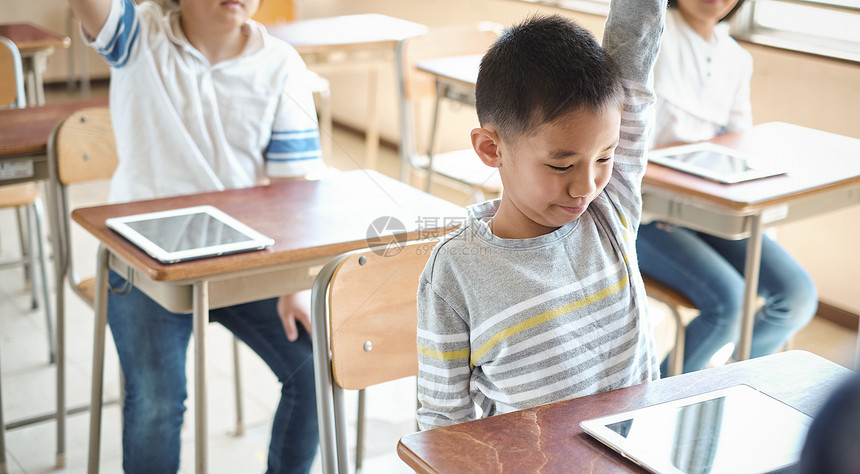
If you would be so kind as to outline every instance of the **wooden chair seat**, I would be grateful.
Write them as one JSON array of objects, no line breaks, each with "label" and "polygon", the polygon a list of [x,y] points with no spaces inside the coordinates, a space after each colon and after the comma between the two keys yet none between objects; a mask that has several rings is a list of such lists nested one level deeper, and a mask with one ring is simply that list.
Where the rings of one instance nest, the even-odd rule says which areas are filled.
[{"label": "wooden chair seat", "polygon": [[79,282],[74,289],[77,294],[83,299],[92,307],[94,306],[95,292],[95,277],[89,278]]},{"label": "wooden chair seat", "polygon": [[14,185],[0,186],[0,208],[5,208],[27,206],[33,205],[39,197],[39,192],[35,182],[26,182]]},{"label": "wooden chair seat", "polygon": [[666,305],[673,317],[674,325],[674,342],[670,353],[669,366],[669,375],[678,375],[683,373],[683,362],[685,339],[685,328],[690,319],[684,317],[684,313],[698,312],[698,309],[692,301],[674,289],[646,275],[642,275],[647,296]]},{"label": "wooden chair seat", "polygon": [[645,284],[647,295],[670,306],[695,310],[698,310],[695,304],[686,297],[674,289],[650,277],[643,275],[643,280]]}]

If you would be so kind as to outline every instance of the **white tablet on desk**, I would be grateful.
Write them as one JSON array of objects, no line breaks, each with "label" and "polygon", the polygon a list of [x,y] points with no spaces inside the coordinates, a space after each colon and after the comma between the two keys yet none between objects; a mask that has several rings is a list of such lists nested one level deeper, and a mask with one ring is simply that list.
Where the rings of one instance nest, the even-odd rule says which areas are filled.
[{"label": "white tablet on desk", "polygon": [[654,473],[739,474],[763,473],[782,469],[796,463],[799,459],[811,418],[795,409],[746,385],[739,385],[728,388],[626,412],[581,422],[583,430],[625,457]]},{"label": "white tablet on desk", "polygon": [[105,224],[139,247],[152,257],[163,263],[174,263],[187,260],[261,249],[273,245],[274,241],[212,206],[197,206],[107,219]]},{"label": "white tablet on desk", "polygon": [[786,170],[772,166],[762,160],[752,156],[744,154],[734,149],[706,142],[658,149],[650,151],[648,155],[648,160],[655,163],[722,183],[730,184],[784,174]]}]

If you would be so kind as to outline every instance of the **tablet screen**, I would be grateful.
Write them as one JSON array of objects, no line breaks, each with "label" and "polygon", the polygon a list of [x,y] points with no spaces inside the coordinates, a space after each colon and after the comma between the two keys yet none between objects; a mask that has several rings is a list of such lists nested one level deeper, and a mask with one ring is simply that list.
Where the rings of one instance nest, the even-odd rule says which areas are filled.
[{"label": "tablet screen", "polygon": [[234,218],[211,206],[197,206],[188,208],[169,210],[107,219],[106,224],[142,249],[151,256],[164,263],[173,263],[191,259],[222,255],[230,253],[261,249],[274,244],[273,240],[263,235]]},{"label": "tablet screen", "polygon": [[728,174],[739,173],[753,170],[747,158],[739,155],[732,155],[716,150],[707,149],[705,150],[696,150],[678,154],[667,156],[667,158],[724,174]]},{"label": "tablet screen", "polygon": [[749,387],[741,385],[715,393],[649,407],[597,420],[592,426],[582,425],[585,430],[621,453],[655,472],[710,474],[715,473],[757,473],[782,468],[798,461],[811,418],[789,406]]},{"label": "tablet screen", "polygon": [[206,212],[200,212],[192,214],[164,217],[128,222],[128,226],[168,252],[173,252],[217,245],[233,243],[251,240],[249,236],[242,233]]},{"label": "tablet screen", "polygon": [[648,159],[655,163],[722,183],[735,183],[777,175],[784,174],[785,170],[776,168],[759,159],[755,159],[730,148],[705,142],[654,150],[649,153]]}]

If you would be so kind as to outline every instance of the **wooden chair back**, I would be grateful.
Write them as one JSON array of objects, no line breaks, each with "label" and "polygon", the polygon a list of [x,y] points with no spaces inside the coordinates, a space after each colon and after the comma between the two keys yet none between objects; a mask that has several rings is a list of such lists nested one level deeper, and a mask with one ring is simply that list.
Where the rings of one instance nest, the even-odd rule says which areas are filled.
[{"label": "wooden chair back", "polygon": [[401,249],[391,248],[397,255],[388,255],[375,251],[364,251],[343,260],[333,276],[329,290],[329,329],[333,377],[335,382],[344,389],[356,390],[391,380],[418,375],[416,335],[417,319],[416,300],[419,278],[435,243],[420,242],[406,246]]},{"label": "wooden chair back", "polygon": [[0,37],[0,109],[25,107],[24,82],[22,64],[20,54],[17,47],[12,41],[5,37]]},{"label": "wooden chair back", "polygon": [[320,453],[324,472],[348,472],[346,421],[343,403],[343,389],[358,390],[384,382],[417,375],[417,290],[420,276],[437,239],[361,250],[348,253],[336,258],[321,270],[314,283],[312,294],[312,314],[317,402],[320,431]]},{"label": "wooden chair back", "polygon": [[62,122],[57,131],[55,140],[56,160],[59,180],[64,186],[91,181],[110,179],[118,164],[117,146],[112,127],[109,109],[105,107],[83,109],[75,112]]},{"label": "wooden chair back", "polygon": [[[58,279],[58,288],[61,288],[64,279],[67,275],[74,291],[92,306],[94,299],[94,278],[82,279],[76,273],[72,264],[72,253],[70,211],[68,203],[68,186],[70,185],[110,179],[118,166],[118,153],[108,107],[95,107],[81,109],[72,113],[55,127],[49,139],[48,148],[49,187],[51,194],[52,206],[50,206]],[[58,297],[58,311],[62,309],[63,300]]]}]

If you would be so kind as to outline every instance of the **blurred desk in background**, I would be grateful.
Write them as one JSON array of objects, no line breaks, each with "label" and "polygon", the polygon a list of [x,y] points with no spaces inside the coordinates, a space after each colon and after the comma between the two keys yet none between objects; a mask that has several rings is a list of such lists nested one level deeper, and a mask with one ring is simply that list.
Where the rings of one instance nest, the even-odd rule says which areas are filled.
[{"label": "blurred desk in background", "polygon": [[378,107],[378,74],[393,61],[397,45],[402,39],[423,34],[428,30],[426,26],[416,23],[380,14],[357,14],[304,20],[266,25],[267,31],[273,36],[288,42],[301,54],[309,69],[324,75],[356,71],[368,74],[366,133],[366,151],[365,166],[369,169],[375,169],[378,154],[379,140]]},{"label": "blurred desk in background", "polygon": [[67,48],[72,44],[69,37],[55,34],[28,23],[11,23],[7,24],[0,24],[0,35],[9,38],[18,48],[22,58],[28,106],[45,104],[43,77],[47,64],[47,58],[54,53],[55,48]]}]

